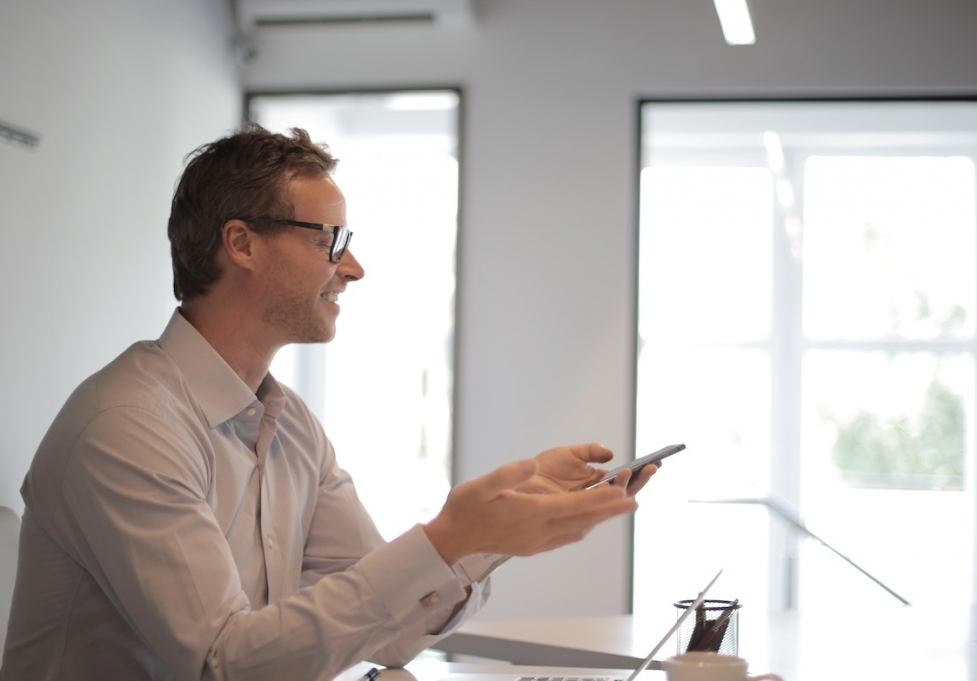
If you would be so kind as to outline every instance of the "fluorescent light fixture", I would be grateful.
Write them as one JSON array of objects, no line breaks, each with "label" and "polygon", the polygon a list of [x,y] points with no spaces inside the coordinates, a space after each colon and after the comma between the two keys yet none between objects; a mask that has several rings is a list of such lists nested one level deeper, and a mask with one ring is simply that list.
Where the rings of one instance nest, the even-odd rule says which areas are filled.
[{"label": "fluorescent light fixture", "polygon": [[755,44],[756,40],[755,34],[746,0],[714,0],[715,5],[725,40],[730,45],[746,45]]}]

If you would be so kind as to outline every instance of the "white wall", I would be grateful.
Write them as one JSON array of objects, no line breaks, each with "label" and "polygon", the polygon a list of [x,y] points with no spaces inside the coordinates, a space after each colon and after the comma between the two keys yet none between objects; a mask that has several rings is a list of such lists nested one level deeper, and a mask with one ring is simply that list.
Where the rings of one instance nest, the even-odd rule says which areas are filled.
[{"label": "white wall", "polygon": [[[916,0],[752,0],[759,44],[734,49],[724,44],[710,0],[479,0],[477,25],[468,31],[354,26],[267,32],[256,37],[260,53],[245,72],[245,84],[253,90],[452,85],[464,87],[463,192],[459,279],[460,310],[457,400],[456,475],[463,479],[555,443],[599,439],[629,459],[632,439],[636,104],[640,97],[680,95],[827,94],[977,92],[977,5],[969,0],[924,2]],[[596,532],[581,545],[528,560],[512,561],[500,571],[487,617],[586,615],[628,611],[629,538],[626,522]],[[656,483],[667,485],[667,466]]]},{"label": "white wall", "polygon": [[0,0],[0,120],[39,134],[40,146],[30,149],[0,140],[0,356],[3,384],[0,399],[0,504],[23,511],[18,489],[39,441],[73,387],[135,340],[158,337],[173,307],[166,227],[170,199],[187,151],[234,128],[240,117],[239,75],[230,56],[230,11],[223,0]]},{"label": "white wall", "polygon": [[[245,72],[246,84],[255,89],[331,89],[397,86],[461,85],[465,94],[458,377],[457,477],[467,478],[555,443],[599,439],[629,459],[632,435],[636,99],[676,94],[977,92],[977,5],[970,0],[818,0],[752,0],[760,42],[752,48],[729,48],[722,42],[710,0],[477,0],[478,23],[469,31],[351,27],[282,32],[259,38],[260,53]],[[0,503],[22,508],[17,490],[39,439],[71,388],[135,339],[157,337],[173,303],[164,229],[170,195],[185,152],[234,126],[238,113],[234,67],[227,54],[226,4],[218,0],[0,0],[0,119],[41,133],[41,147],[30,151],[0,141],[0,241],[2,401],[0,405]],[[585,615],[627,611],[628,525],[621,521],[567,550],[509,563],[499,574],[488,616]]]}]

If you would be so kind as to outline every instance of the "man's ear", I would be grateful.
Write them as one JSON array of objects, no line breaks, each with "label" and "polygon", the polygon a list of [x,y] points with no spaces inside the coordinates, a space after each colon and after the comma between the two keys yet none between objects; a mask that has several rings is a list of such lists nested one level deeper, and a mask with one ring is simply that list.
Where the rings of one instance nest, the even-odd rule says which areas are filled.
[{"label": "man's ear", "polygon": [[222,249],[228,259],[234,264],[245,269],[253,269],[253,260],[256,235],[243,220],[231,219],[224,224],[221,235]]}]

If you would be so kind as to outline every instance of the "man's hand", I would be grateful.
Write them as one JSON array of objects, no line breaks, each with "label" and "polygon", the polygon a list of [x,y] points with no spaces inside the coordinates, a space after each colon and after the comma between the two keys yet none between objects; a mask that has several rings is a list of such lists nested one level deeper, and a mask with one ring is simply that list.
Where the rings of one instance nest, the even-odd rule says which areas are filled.
[{"label": "man's hand", "polygon": [[[537,473],[518,487],[518,491],[530,493],[549,493],[579,490],[600,480],[609,471],[589,464],[605,463],[611,460],[614,452],[598,443],[591,443],[558,447],[543,451],[535,457],[538,467]],[[644,487],[658,468],[652,465],[644,468],[637,476],[631,477],[631,471],[624,471],[615,478],[614,485],[626,488],[628,495],[633,496]]]},{"label": "man's hand", "polygon": [[[468,555],[479,553],[526,556],[560,547],[580,540],[595,526],[615,516],[636,511],[637,504],[627,493],[624,485],[602,485],[591,490],[567,491],[554,481],[562,478],[548,478],[555,487],[550,494],[538,494],[522,491],[522,486],[538,475],[540,464],[535,458],[507,464],[487,474],[456,486],[452,491],[438,516],[424,526],[426,534],[443,559],[450,565]],[[564,459],[564,455],[555,455],[554,460]],[[590,446],[585,445],[581,451],[590,451]],[[545,456],[548,465],[552,456]]]}]

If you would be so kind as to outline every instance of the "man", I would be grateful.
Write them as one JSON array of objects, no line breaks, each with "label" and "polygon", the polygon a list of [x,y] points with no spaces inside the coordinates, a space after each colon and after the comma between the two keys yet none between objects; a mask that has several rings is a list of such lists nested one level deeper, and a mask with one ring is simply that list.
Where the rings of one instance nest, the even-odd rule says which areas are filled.
[{"label": "man", "polygon": [[533,554],[579,540],[600,521],[635,510],[633,495],[655,471],[652,466],[629,484],[626,472],[612,485],[580,490],[599,477],[612,452],[596,444],[552,449],[455,487],[438,516],[387,544],[377,533],[314,415],[293,392],[267,373],[276,351],[287,343],[327,342],[334,337],[341,293],[365,272],[350,250],[343,195],[330,176],[336,161],[298,129],[289,138],[253,126],[196,150],[175,192],[169,225],[176,298],[182,302],[159,341],[137,343],[75,390],[42,441],[22,488],[25,503],[18,574],[0,678],[6,681],[141,679],[327,679],[365,658],[386,665],[401,665],[476,612],[489,592],[487,574],[501,556]]}]

